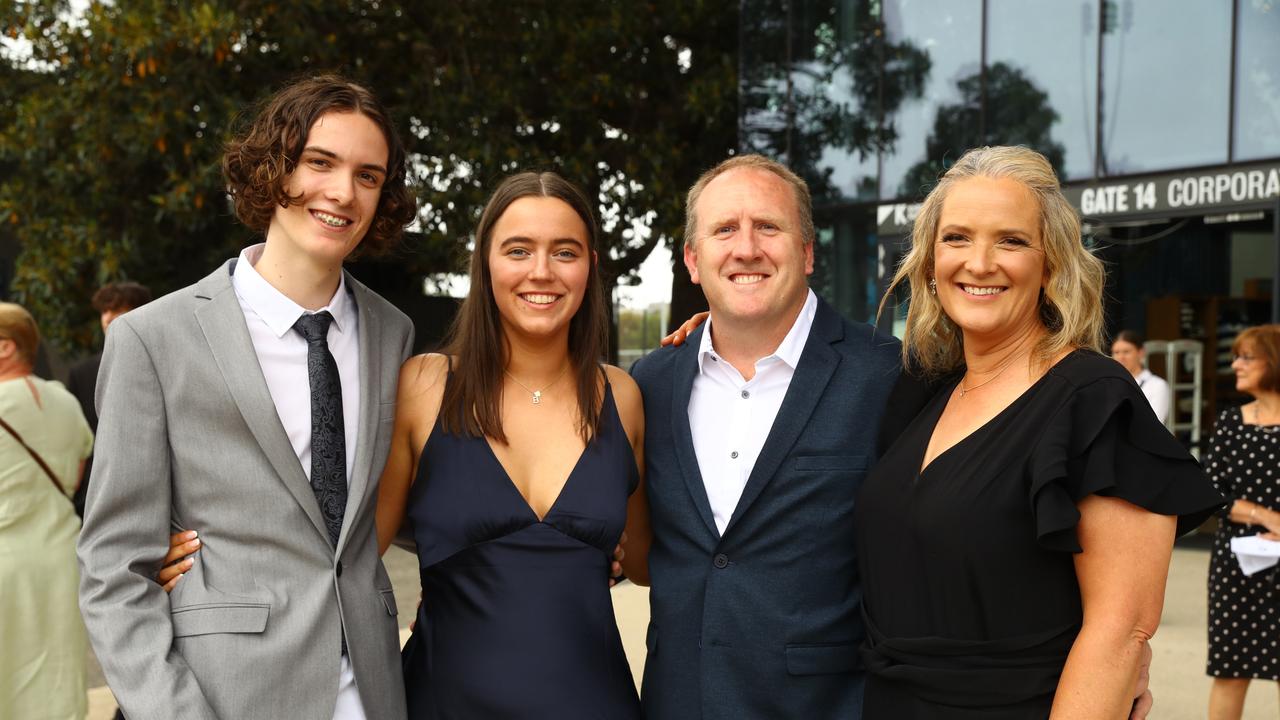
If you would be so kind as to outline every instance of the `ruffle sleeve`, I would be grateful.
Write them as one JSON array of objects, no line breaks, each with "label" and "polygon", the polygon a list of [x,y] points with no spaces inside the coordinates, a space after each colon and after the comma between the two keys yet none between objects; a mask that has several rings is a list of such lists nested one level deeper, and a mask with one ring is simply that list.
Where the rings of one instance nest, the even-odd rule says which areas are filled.
[{"label": "ruffle sleeve", "polygon": [[1155,417],[1137,387],[1121,378],[1102,377],[1074,389],[1049,419],[1039,441],[1029,457],[1030,503],[1035,516],[1037,539],[1044,548],[1066,552],[1082,552],[1075,531],[1080,516],[1076,504],[1089,494],[1120,498],[1157,514],[1177,516],[1179,536],[1194,529],[1223,505],[1223,499],[1210,482],[1200,465]]}]

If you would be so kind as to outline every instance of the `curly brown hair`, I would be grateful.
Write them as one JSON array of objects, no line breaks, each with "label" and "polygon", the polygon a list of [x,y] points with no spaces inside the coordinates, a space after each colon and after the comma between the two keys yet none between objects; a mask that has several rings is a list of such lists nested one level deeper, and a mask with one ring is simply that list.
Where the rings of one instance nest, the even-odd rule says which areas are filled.
[{"label": "curly brown hair", "polygon": [[266,232],[277,207],[287,207],[300,199],[287,193],[285,186],[300,157],[313,124],[328,112],[357,112],[369,118],[382,130],[388,146],[388,174],[382,187],[377,212],[365,237],[352,255],[385,253],[396,243],[405,228],[416,216],[417,201],[407,186],[405,150],[385,108],[369,89],[336,75],[322,75],[294,81],[262,102],[251,121],[226,144],[222,164],[223,173],[239,220],[255,232]]}]

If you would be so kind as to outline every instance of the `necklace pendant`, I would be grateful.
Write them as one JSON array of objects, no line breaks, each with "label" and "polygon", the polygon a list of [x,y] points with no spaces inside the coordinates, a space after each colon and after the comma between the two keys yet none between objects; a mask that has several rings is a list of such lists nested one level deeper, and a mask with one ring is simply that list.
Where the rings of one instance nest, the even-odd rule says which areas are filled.
[{"label": "necklace pendant", "polygon": [[532,393],[532,404],[536,405],[540,404],[541,400],[541,391],[537,390]]}]

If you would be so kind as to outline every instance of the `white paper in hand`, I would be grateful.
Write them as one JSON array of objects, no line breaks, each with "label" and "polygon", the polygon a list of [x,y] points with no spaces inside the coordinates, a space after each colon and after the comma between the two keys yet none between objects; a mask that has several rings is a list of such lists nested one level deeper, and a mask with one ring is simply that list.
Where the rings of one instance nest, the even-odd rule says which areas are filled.
[{"label": "white paper in hand", "polygon": [[1276,541],[1265,539],[1259,536],[1244,536],[1231,539],[1231,550],[1236,556],[1242,571],[1247,577],[1256,573],[1274,566],[1280,562],[1280,541]]}]

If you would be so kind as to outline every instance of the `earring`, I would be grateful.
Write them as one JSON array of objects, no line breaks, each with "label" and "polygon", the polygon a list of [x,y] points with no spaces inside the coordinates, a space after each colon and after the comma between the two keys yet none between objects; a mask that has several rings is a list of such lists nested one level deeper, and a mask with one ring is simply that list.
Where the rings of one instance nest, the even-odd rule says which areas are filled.
[{"label": "earring", "polygon": [[936,278],[930,278],[929,283],[930,292],[932,295],[936,295]]}]

